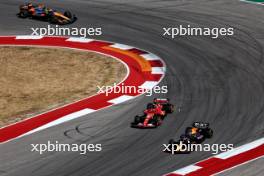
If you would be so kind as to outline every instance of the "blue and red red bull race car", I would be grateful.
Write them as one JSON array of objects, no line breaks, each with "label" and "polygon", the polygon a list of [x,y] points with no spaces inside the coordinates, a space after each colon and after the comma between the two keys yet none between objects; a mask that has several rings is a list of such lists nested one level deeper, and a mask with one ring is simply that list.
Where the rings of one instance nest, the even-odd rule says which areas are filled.
[{"label": "blue and red red bull race car", "polygon": [[181,135],[179,140],[170,139],[168,149],[165,150],[165,152],[175,154],[182,154],[186,153],[187,154],[193,152],[190,150],[188,150],[188,148],[183,149],[179,148],[176,149],[175,146],[180,146],[183,144],[187,145],[192,144],[200,144],[204,142],[205,140],[213,137],[213,130],[209,127],[209,123],[201,122],[194,122],[191,127],[187,127],[185,130],[185,133]]}]

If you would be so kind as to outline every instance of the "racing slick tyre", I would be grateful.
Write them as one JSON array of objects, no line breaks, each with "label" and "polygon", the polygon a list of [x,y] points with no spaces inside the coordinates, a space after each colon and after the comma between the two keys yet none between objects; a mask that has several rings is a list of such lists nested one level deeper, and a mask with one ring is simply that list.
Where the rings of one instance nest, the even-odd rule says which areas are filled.
[{"label": "racing slick tyre", "polygon": [[64,16],[65,16],[71,19],[72,17],[72,16],[71,12],[67,11],[64,12]]},{"label": "racing slick tyre", "polygon": [[210,128],[208,128],[205,133],[205,137],[207,138],[211,138],[213,135],[213,130]]},{"label": "racing slick tyre", "polygon": [[56,17],[52,16],[48,19],[48,21],[49,23],[54,24],[58,24],[58,19]]},{"label": "racing slick tyre", "polygon": [[22,11],[16,15],[21,18],[25,18],[29,17],[29,13],[26,11]]},{"label": "racing slick tyre", "polygon": [[174,106],[172,104],[168,104],[163,106],[165,107],[163,108],[166,113],[173,113],[174,109]]},{"label": "racing slick tyre", "polygon": [[151,121],[150,123],[154,125],[156,127],[160,126],[161,124],[161,120],[159,116],[155,115]]},{"label": "racing slick tyre", "polygon": [[141,117],[137,115],[136,117],[135,115],[134,123],[137,124],[141,122]]},{"label": "racing slick tyre", "polygon": [[175,143],[174,139],[170,139],[168,143],[169,144],[174,144]]}]

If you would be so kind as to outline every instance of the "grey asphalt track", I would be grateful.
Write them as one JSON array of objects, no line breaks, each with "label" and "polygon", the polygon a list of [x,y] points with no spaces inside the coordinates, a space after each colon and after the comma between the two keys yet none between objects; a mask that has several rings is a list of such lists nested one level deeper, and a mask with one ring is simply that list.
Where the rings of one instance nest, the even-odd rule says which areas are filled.
[{"label": "grey asphalt track", "polygon": [[[211,143],[232,143],[236,146],[246,143],[263,136],[264,122],[263,118],[264,112],[264,66],[263,62],[264,30],[264,7],[243,3],[237,0],[99,0],[66,0],[62,1],[46,1],[53,7],[59,7],[71,9],[80,19],[70,27],[102,27],[103,35],[95,38],[131,45],[153,52],[164,59],[168,67],[166,76],[161,85],[168,85],[169,93],[161,96],[170,98],[177,108],[177,112],[168,116],[163,125],[156,130],[145,130],[131,129],[129,125],[135,115],[141,112],[145,106],[153,97],[140,97],[131,101],[124,103],[40,132],[10,142],[0,146],[0,176],[15,176],[19,175],[32,176],[110,176],[148,176],[158,176],[208,157],[212,154],[205,152],[196,152],[189,155],[180,155],[172,156],[162,152],[162,143],[167,143],[170,138],[178,138],[185,128],[194,121],[209,121],[216,135],[206,142]],[[16,18],[17,7],[22,1],[14,0],[0,1],[0,35],[31,34],[30,27],[46,27],[48,23]],[[179,37],[172,39],[162,36],[164,27],[174,27],[188,24],[209,27],[235,27],[235,35],[231,37],[221,37],[217,39],[212,39],[208,37]],[[31,144],[47,143],[48,140],[63,143],[102,143],[103,151],[84,155],[80,155],[76,153],[48,153],[41,155],[31,152]],[[258,176],[259,172],[251,172]]]}]

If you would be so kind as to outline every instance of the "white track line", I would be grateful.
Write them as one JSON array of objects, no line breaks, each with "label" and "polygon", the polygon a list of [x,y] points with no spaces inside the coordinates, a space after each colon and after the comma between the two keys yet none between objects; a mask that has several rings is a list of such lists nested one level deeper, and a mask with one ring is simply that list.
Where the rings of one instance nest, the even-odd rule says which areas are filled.
[{"label": "white track line", "polygon": [[164,68],[166,67],[152,67],[152,74],[165,74],[166,69]]},{"label": "white track line", "polygon": [[32,39],[36,40],[41,39],[44,37],[42,36],[33,36],[23,35],[19,35],[21,36],[16,36],[17,41],[18,40],[23,39]]},{"label": "white track line", "polygon": [[151,53],[146,53],[148,54],[141,54],[140,56],[147,60],[151,61],[152,60],[161,60],[159,56],[158,58],[158,56]]},{"label": "white track line", "polygon": [[197,166],[193,165],[188,165],[190,166],[187,166],[178,170],[177,170],[171,173],[182,175],[185,175],[198,170],[202,168],[202,167]]},{"label": "white track line", "polygon": [[263,144],[264,144],[264,138],[260,138],[262,139],[259,139],[250,143],[246,144],[229,151],[222,153],[218,155],[214,156],[215,158],[226,159],[245,152],[255,148]]},{"label": "white track line", "polygon": [[136,97],[133,96],[123,95],[121,96],[119,96],[119,97],[108,101],[109,103],[118,104],[132,99]]},{"label": "white track line", "polygon": [[66,40],[67,41],[74,42],[87,43],[94,41],[94,39],[82,38],[75,37],[71,37]]},{"label": "white track line", "polygon": [[134,47],[122,44],[119,44],[117,43],[109,46],[111,47],[120,49],[125,50],[133,49]]},{"label": "white track line", "polygon": [[28,132],[21,136],[21,137],[24,136],[46,129],[50,127],[58,125],[62,123],[67,122],[71,120],[75,119],[88,114],[95,112],[96,110],[86,108],[86,109],[81,110],[67,115],[51,122],[44,125],[40,127]]},{"label": "white track line", "polygon": [[157,85],[159,83],[156,81],[146,81],[145,83],[138,87],[145,89],[151,89]]}]

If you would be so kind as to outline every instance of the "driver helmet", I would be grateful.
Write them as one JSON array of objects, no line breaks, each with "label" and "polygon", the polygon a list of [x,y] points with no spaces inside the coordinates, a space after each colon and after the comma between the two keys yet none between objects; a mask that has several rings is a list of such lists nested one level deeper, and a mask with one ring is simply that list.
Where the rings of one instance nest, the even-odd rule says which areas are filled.
[{"label": "driver helmet", "polygon": [[34,5],[30,2],[26,5],[30,8],[34,7],[32,6]]},{"label": "driver helmet", "polygon": [[192,136],[193,135],[197,133],[198,132],[198,128],[192,128],[191,131]]},{"label": "driver helmet", "polygon": [[155,105],[151,103],[147,105],[147,109],[155,109]]},{"label": "driver helmet", "polygon": [[39,5],[38,3],[38,8],[44,8],[44,4],[40,3]]}]

